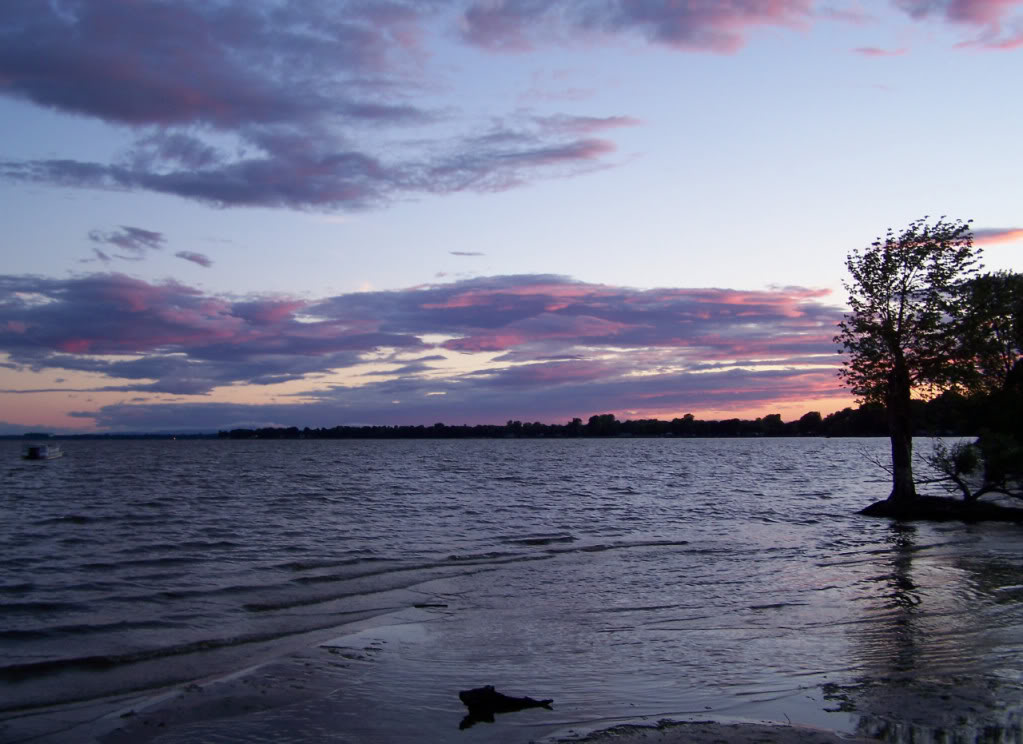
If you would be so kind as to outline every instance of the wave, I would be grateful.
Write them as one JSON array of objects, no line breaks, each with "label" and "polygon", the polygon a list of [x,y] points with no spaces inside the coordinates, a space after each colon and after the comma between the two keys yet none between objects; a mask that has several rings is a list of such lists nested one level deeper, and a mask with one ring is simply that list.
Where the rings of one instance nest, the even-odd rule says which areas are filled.
[{"label": "wave", "polygon": [[132,560],[126,560],[114,562],[102,561],[80,564],[79,568],[90,571],[110,571],[123,568],[138,567],[157,567],[174,566],[205,562],[206,558],[201,556],[167,556],[162,557]]},{"label": "wave", "polygon": [[24,594],[36,589],[36,584],[33,582],[20,582],[12,584],[4,585],[0,586],[0,594]]},{"label": "wave", "polygon": [[307,595],[276,600],[247,603],[243,607],[250,612],[267,612],[327,603],[356,596],[365,596],[399,588],[409,588],[430,579],[437,572],[452,576],[466,573],[465,569],[483,569],[516,563],[546,560],[569,555],[622,550],[689,546],[689,541],[667,540],[640,540],[559,547],[549,547],[550,542],[528,543],[523,547],[541,547],[542,551],[517,552],[497,551],[449,555],[446,560],[420,563],[408,563],[375,570],[340,574],[325,574],[296,578],[291,581],[299,585],[340,584],[371,578],[378,579],[399,574],[412,574],[407,581],[396,584],[377,585],[358,591],[345,590],[313,595]]},{"label": "wave", "polygon": [[105,520],[116,519],[119,517],[101,517],[76,514],[65,515],[37,520],[31,523],[34,526],[50,526],[60,524],[90,524]]},{"label": "wave", "polygon": [[501,539],[501,542],[508,544],[532,546],[541,546],[559,543],[572,543],[579,539],[569,534],[559,533],[553,534],[545,534],[531,535],[519,537],[510,537]]},{"label": "wave", "polygon": [[184,623],[162,620],[153,620],[149,621],[118,621],[109,623],[56,626],[44,629],[18,630],[0,630],[0,640],[60,639],[70,636],[78,636],[114,632],[124,632],[138,630],[164,630],[185,627]]},{"label": "wave", "polygon": [[38,614],[81,611],[90,609],[89,605],[83,603],[63,601],[52,601],[37,600],[33,601],[14,602],[8,601],[0,605],[0,616],[7,615],[15,615]]}]

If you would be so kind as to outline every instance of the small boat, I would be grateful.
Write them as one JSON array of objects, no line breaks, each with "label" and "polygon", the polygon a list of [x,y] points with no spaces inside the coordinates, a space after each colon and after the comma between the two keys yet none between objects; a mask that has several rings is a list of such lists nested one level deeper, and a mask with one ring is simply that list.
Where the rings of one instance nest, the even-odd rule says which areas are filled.
[{"label": "small boat", "polygon": [[63,451],[59,445],[26,445],[23,454],[23,459],[34,460],[44,460],[60,458],[64,455]]}]

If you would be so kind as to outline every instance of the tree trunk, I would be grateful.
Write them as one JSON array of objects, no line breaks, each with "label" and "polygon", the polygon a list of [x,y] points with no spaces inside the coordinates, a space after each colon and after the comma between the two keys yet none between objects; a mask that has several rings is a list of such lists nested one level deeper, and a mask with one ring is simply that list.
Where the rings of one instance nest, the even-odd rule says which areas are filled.
[{"label": "tree trunk", "polygon": [[903,506],[917,499],[912,469],[912,419],[910,399],[911,388],[909,374],[901,350],[895,356],[895,364],[888,381],[886,408],[891,442],[893,487],[888,500]]}]

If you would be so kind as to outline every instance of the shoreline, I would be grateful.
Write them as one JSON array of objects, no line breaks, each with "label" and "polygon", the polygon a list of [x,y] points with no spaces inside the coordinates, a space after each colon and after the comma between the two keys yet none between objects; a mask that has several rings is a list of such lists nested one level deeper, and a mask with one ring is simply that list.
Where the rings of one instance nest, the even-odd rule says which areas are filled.
[{"label": "shoreline", "polygon": [[[559,707],[555,694],[554,711],[530,710],[498,715],[495,723],[480,723],[465,732],[457,729],[467,710],[457,697],[457,688],[415,691],[416,685],[403,678],[403,663],[394,647],[421,644],[425,626],[434,620],[427,609],[413,608],[343,626],[336,637],[238,670],[165,688],[30,711],[0,722],[0,739],[7,744],[150,744],[180,744],[209,741],[339,742],[349,744],[376,742],[445,742],[457,736],[474,744],[495,744],[619,742],[677,742],[747,744],[757,742],[833,744],[864,741],[849,732],[768,720],[753,721],[712,714],[621,716],[578,718],[569,701]],[[393,698],[378,694],[402,683],[402,694]],[[455,677],[471,679],[470,670],[457,670]]]},{"label": "shoreline", "polygon": [[[1023,688],[1006,682],[1002,694],[991,689],[991,680],[952,680],[946,685],[913,678],[867,680],[858,685],[816,684],[768,703],[724,706],[721,710],[623,716],[621,709],[603,717],[588,713],[567,695],[559,706],[557,690],[504,688],[509,694],[549,694],[555,698],[553,710],[533,709],[495,716],[497,720],[460,731],[457,726],[467,710],[457,698],[458,683],[424,688],[422,677],[410,672],[407,656],[423,651],[436,618],[427,610],[414,608],[344,627],[340,636],[240,670],[157,691],[116,697],[23,716],[22,726],[11,729],[0,722],[0,739],[6,743],[61,744],[189,744],[193,742],[272,742],[283,744],[452,741],[456,737],[467,744],[637,744],[641,743],[678,744],[862,744],[872,741],[929,741],[942,732],[976,742],[1023,739]],[[449,669],[452,680],[471,680],[468,668]],[[790,712],[784,721],[775,720],[779,709]]]},{"label": "shoreline", "polygon": [[[380,741],[444,742],[458,736],[489,744],[585,744],[659,742],[663,744],[865,744],[878,740],[841,731],[782,721],[755,721],[711,716],[690,720],[643,718],[612,723],[607,720],[580,721],[569,725],[544,723],[541,711],[533,714],[530,724],[506,725],[527,712],[517,713],[507,719],[500,714],[495,724],[478,724],[472,732],[455,732],[454,721],[466,711],[452,701],[446,726],[426,729],[415,725],[413,735],[370,724],[353,729],[337,728],[332,724],[346,717],[373,718],[372,714],[345,704],[345,691],[332,676],[322,674],[321,664],[373,663],[365,656],[380,646],[370,643],[361,648],[344,644],[363,630],[288,656],[201,682],[193,682],[150,694],[120,697],[78,706],[79,711],[107,709],[97,717],[66,728],[53,728],[46,734],[22,732],[23,737],[2,740],[9,743],[59,744],[72,741],[82,744],[184,744],[188,742],[266,741],[309,744],[324,741],[358,744]],[[334,708],[326,723],[323,719],[323,709]],[[63,718],[57,711],[54,720]]]}]

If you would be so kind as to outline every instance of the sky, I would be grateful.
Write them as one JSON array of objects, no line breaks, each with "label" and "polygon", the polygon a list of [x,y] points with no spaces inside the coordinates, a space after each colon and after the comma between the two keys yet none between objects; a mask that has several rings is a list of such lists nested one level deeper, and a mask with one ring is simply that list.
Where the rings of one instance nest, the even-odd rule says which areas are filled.
[{"label": "sky", "polygon": [[0,10],[0,432],[181,432],[247,427],[564,421],[610,412],[621,418],[753,418],[779,412],[785,420],[854,404],[835,374],[841,359],[833,338],[845,307],[845,256],[923,216],[970,220],[987,269],[1023,271],[1023,95],[1023,0],[172,0],[4,0]]}]

